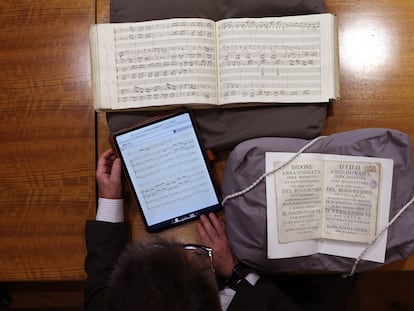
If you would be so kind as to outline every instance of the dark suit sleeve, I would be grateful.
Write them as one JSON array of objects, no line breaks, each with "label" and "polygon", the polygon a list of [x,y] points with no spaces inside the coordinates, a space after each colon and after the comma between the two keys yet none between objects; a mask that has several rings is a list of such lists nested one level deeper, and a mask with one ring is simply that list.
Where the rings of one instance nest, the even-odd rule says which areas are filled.
[{"label": "dark suit sleeve", "polygon": [[128,225],[126,222],[118,223],[113,223],[97,221],[87,221],[85,231],[87,254],[85,262],[85,270],[87,274],[87,279],[85,285],[85,295],[84,310],[92,311],[93,310],[104,310],[105,294],[107,283],[111,274],[113,265],[117,260],[120,254],[129,240]]},{"label": "dark suit sleeve", "polygon": [[230,311],[241,311],[245,310],[266,311],[274,310],[293,311],[298,311],[299,309],[297,305],[285,294],[271,281],[266,278],[261,277],[259,281],[253,286],[247,281],[244,278],[240,283],[236,293],[227,310]]}]

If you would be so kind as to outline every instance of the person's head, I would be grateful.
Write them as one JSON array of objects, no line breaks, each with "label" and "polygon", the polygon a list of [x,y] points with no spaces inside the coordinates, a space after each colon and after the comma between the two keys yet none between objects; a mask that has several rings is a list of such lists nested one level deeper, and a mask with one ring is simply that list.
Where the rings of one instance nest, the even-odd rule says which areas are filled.
[{"label": "person's head", "polygon": [[221,310],[219,296],[214,273],[210,264],[210,259],[184,247],[176,242],[164,239],[158,236],[154,236],[137,242],[130,243],[120,257],[114,268],[108,288],[107,302],[108,310],[119,310],[128,311],[132,310],[159,311],[165,310],[174,311],[198,311],[207,310],[212,311]]}]

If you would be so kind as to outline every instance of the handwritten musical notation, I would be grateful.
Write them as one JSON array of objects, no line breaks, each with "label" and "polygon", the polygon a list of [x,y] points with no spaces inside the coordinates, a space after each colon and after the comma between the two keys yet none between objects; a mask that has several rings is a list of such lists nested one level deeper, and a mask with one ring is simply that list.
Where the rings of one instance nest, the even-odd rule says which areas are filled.
[{"label": "handwritten musical notation", "polygon": [[225,20],[219,23],[219,30],[224,31],[231,30],[229,31],[237,30],[258,30],[262,31],[269,30],[273,31],[275,30],[284,32],[287,31],[301,31],[301,35],[305,31],[319,31],[320,27],[320,21],[306,22],[295,22],[281,21],[269,20],[265,18],[265,19],[236,20]]},{"label": "handwritten musical notation", "polygon": [[322,21],[315,17],[307,17],[298,22],[281,21],[276,18],[248,19],[228,19],[216,22],[203,19],[176,19],[116,25],[111,32],[111,67],[115,69],[111,79],[103,84],[114,86],[111,90],[111,95],[121,108],[132,108],[180,104],[219,104],[253,102],[276,102],[280,99],[285,102],[302,99],[306,102],[318,101],[318,96],[325,96],[322,91],[322,85],[329,85],[327,76],[332,77],[332,71],[327,75],[321,71],[331,64],[320,59],[330,53],[324,48],[322,54],[322,43],[327,41]]},{"label": "handwritten musical notation", "polygon": [[181,98],[186,98],[187,100],[190,98],[205,98],[203,99],[208,100],[212,97],[210,89],[214,87],[213,85],[209,87],[205,84],[182,83],[176,84],[168,83],[164,84],[150,87],[145,87],[134,86],[133,89],[129,88],[123,88],[118,91],[118,95],[121,103],[125,103],[128,101],[136,102],[137,101],[144,101],[161,100]]},{"label": "handwritten musical notation", "polygon": [[274,98],[293,96],[310,96],[308,95],[317,96],[321,95],[319,90],[310,90],[306,89],[304,90],[288,89],[268,90],[258,89],[250,87],[251,88],[235,89],[229,89],[224,92],[223,97],[232,98],[230,97],[246,98],[250,99],[259,98],[267,98],[274,101]]},{"label": "handwritten musical notation", "polygon": [[320,22],[288,22],[260,20],[242,20],[226,20],[219,23],[219,52],[220,100],[224,102],[238,102],[276,100],[281,97],[319,96],[321,92],[321,61]]},{"label": "handwritten musical notation", "polygon": [[128,46],[131,40],[139,40],[146,39],[153,40],[162,39],[166,37],[172,37],[187,36],[205,38],[212,38],[213,34],[212,30],[188,30],[183,29],[179,30],[167,30],[163,32],[157,32],[135,33],[131,32],[126,34],[122,33],[115,36],[115,41],[120,47],[124,41]]},{"label": "handwritten musical notation", "polygon": [[139,25],[119,28],[114,30],[116,34],[131,33],[139,33],[143,32],[145,33],[157,31],[161,30],[162,31],[174,29],[186,28],[188,27],[193,28],[208,29],[212,30],[214,27],[214,23],[210,22],[212,21],[198,19],[197,21],[191,20],[192,21],[185,20],[175,21],[163,20],[156,23],[150,22],[144,22]]},{"label": "handwritten musical notation", "polygon": [[197,102],[215,101],[216,95],[215,51],[214,22],[210,21],[183,21],[177,22],[165,20],[158,23],[150,23],[146,25],[130,26],[114,29],[116,75],[118,102],[126,104],[131,103],[143,102],[147,105],[152,103],[157,105],[159,100],[166,100],[175,103],[190,96]]}]

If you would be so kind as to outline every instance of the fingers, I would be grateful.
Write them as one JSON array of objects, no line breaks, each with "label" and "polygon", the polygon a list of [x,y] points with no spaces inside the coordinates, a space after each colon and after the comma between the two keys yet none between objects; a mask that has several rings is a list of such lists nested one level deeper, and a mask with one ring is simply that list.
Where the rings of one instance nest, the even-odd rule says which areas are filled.
[{"label": "fingers", "polygon": [[210,221],[211,220],[204,215],[201,215],[200,218],[200,222],[207,238],[209,240],[213,243],[218,237],[217,238],[217,233],[215,229]]},{"label": "fingers", "polygon": [[198,225],[198,229],[201,241],[205,245],[213,248],[214,255],[213,260],[214,266],[217,274],[227,278],[232,274],[232,270],[234,266],[237,262],[237,259],[233,253],[230,246],[229,241],[225,233],[225,229],[224,225],[218,217],[215,214],[211,213],[207,216],[204,215],[200,216],[200,221]]},{"label": "fingers", "polygon": [[111,148],[102,153],[101,157],[100,158],[100,159],[109,160],[113,157],[115,157],[115,155],[112,149]]},{"label": "fingers", "polygon": [[225,239],[225,234],[224,227],[221,221],[217,217],[214,213],[210,213],[208,216],[202,215],[200,217],[200,222],[198,226],[198,229],[202,242],[209,245],[214,244],[214,242],[218,240]]},{"label": "fingers", "polygon": [[117,158],[112,149],[107,149],[101,156],[98,161],[96,174],[96,178],[98,185],[101,197],[109,199],[117,199],[122,198],[121,166],[121,160]]},{"label": "fingers", "polygon": [[112,164],[111,171],[111,179],[113,179],[115,181],[120,181],[121,177],[121,162],[119,158],[115,158]]},{"label": "fingers", "polygon": [[[197,224],[197,227],[199,234],[201,240],[204,245],[211,247],[213,243],[210,238],[201,222]],[[205,217],[203,214],[200,219],[200,221],[202,217]]]},{"label": "fingers", "polygon": [[218,237],[225,237],[225,233],[224,226],[220,219],[213,213],[211,213],[207,216],[209,216],[209,219],[213,226],[214,230],[215,230]]},{"label": "fingers", "polygon": [[112,149],[108,149],[102,154],[98,160],[97,167],[97,172],[100,173],[109,173],[108,170],[108,168],[110,168],[111,163],[115,157],[115,156]]}]

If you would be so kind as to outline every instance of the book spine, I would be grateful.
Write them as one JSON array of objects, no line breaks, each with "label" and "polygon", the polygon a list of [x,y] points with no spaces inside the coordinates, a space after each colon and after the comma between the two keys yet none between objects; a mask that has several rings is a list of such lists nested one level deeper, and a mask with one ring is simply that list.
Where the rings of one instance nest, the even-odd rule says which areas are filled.
[{"label": "book spine", "polygon": [[218,28],[219,30],[218,24],[219,23],[215,22],[214,32],[215,44],[215,63],[216,83],[216,103],[217,105],[221,105],[221,97],[220,92],[221,94],[220,85],[220,75],[219,56],[219,33]]}]

